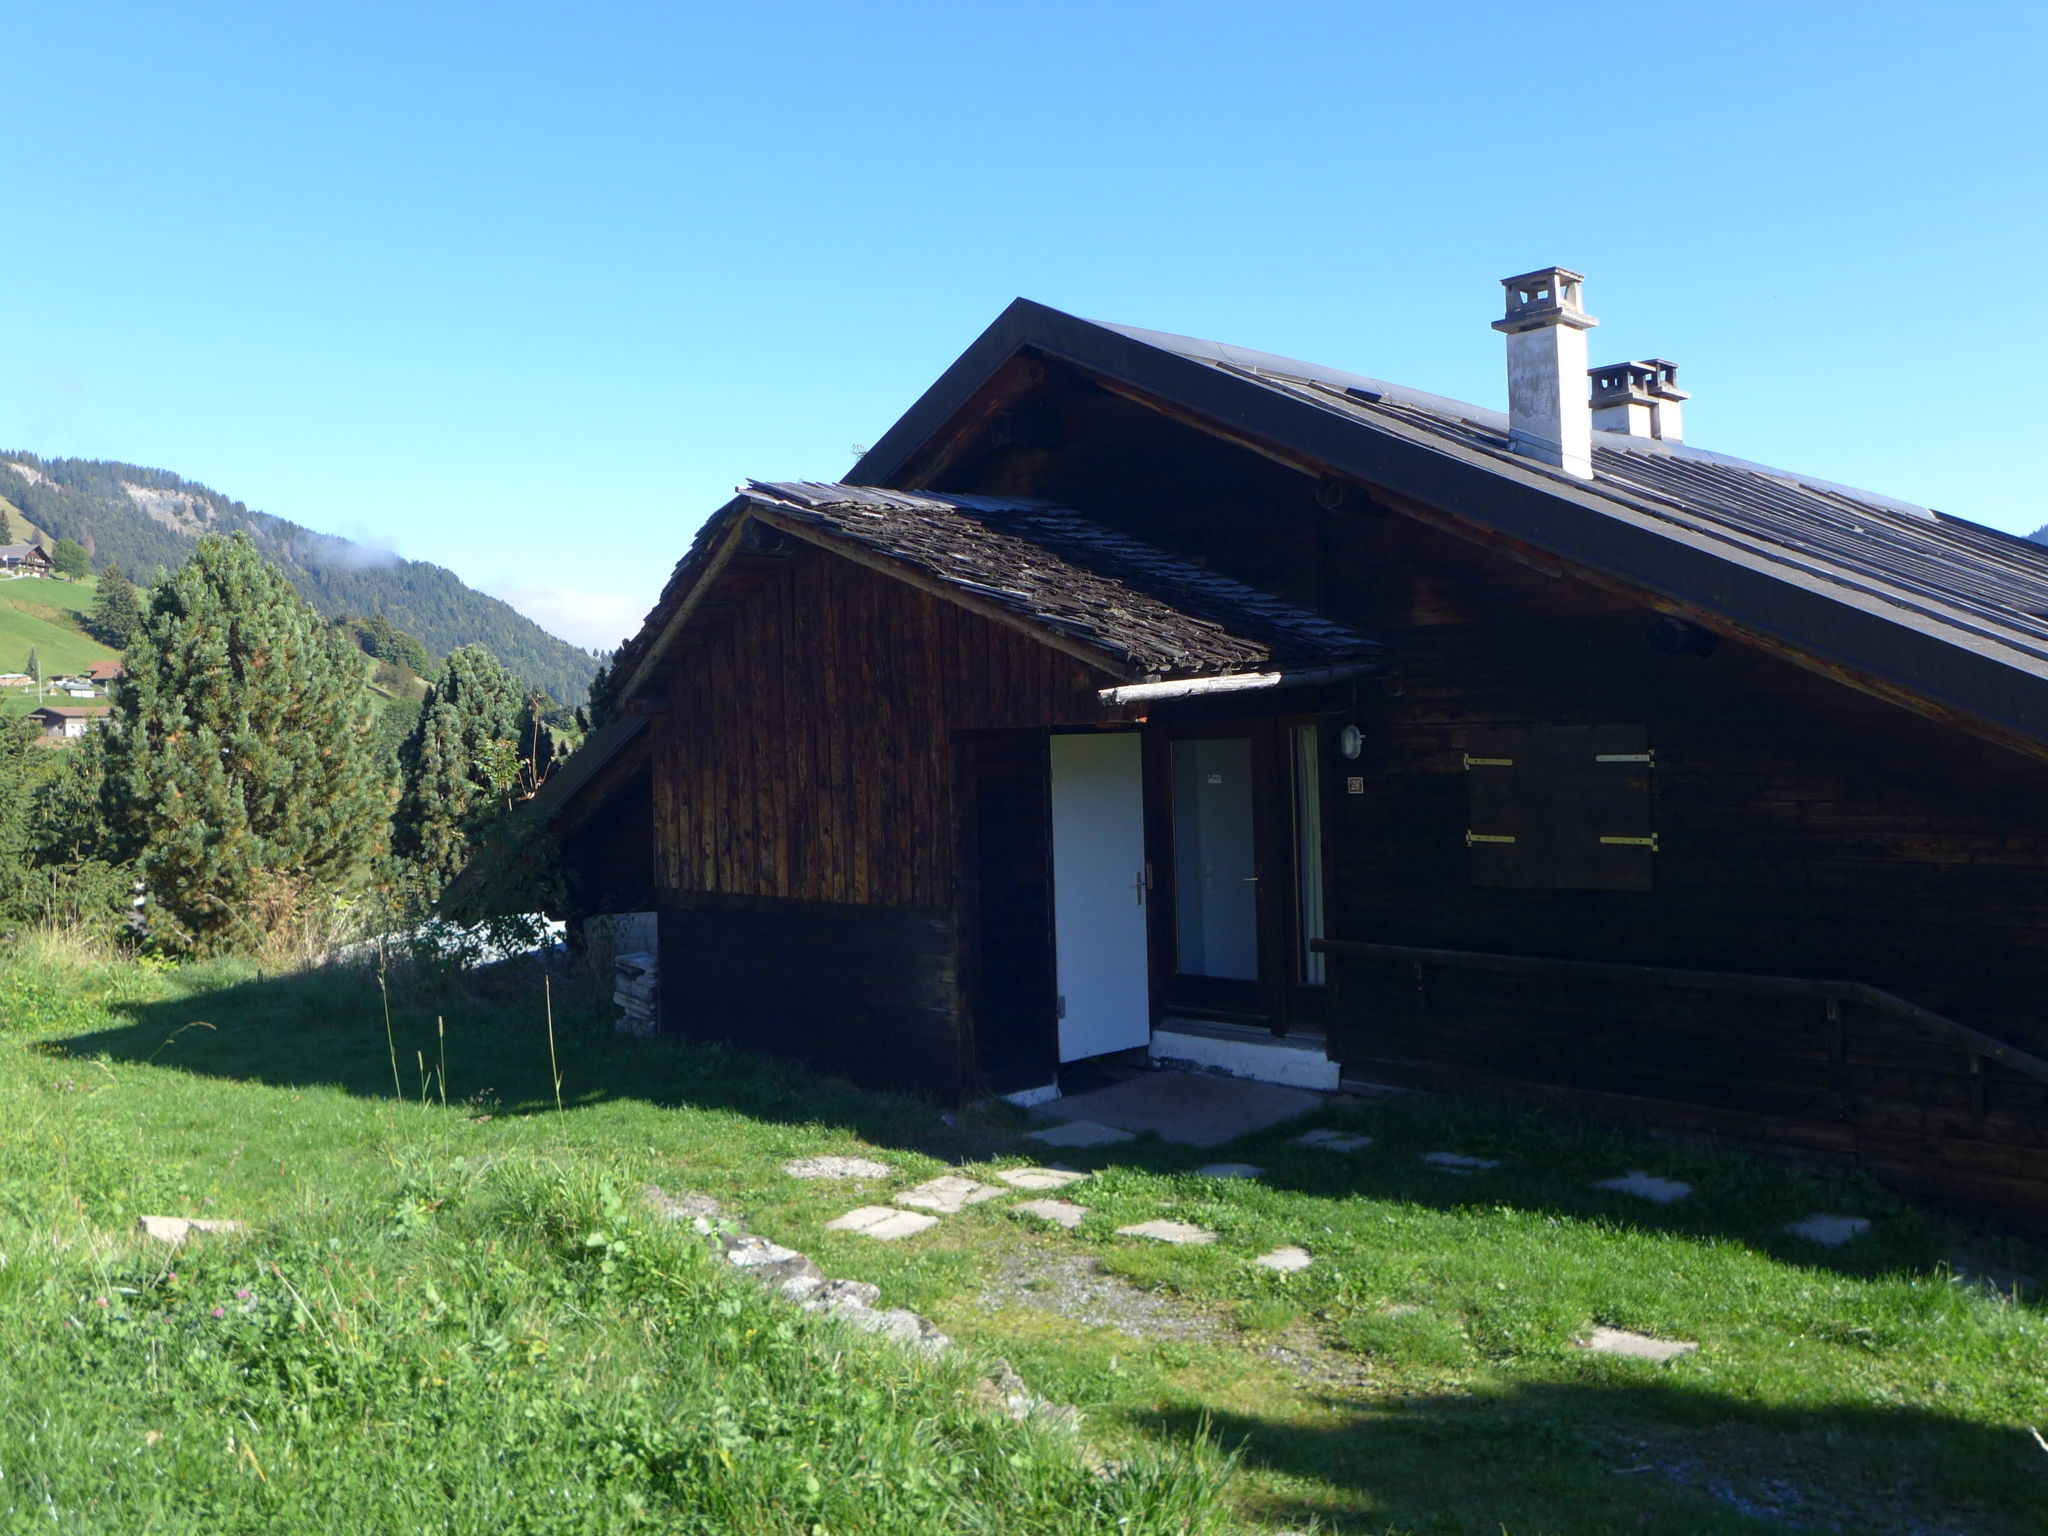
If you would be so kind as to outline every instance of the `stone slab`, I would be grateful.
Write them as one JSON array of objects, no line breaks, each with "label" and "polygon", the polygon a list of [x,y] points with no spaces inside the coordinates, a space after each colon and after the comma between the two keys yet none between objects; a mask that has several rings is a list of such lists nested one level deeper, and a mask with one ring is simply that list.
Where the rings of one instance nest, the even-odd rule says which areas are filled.
[{"label": "stone slab", "polygon": [[765,1285],[778,1286],[789,1280],[817,1276],[816,1268],[807,1256],[752,1234],[737,1234],[722,1238],[720,1244],[723,1256],[730,1265],[751,1275]]},{"label": "stone slab", "polygon": [[1085,1120],[1080,1120],[1028,1132],[1026,1138],[1046,1145],[1082,1148],[1128,1141],[1135,1138],[1132,1132]]},{"label": "stone slab", "polygon": [[1300,1246],[1288,1245],[1259,1256],[1252,1261],[1255,1265],[1283,1273],[1299,1272],[1308,1268],[1312,1262],[1312,1255]]},{"label": "stone slab", "polygon": [[1828,1247],[1840,1246],[1869,1230],[1871,1223],[1867,1218],[1829,1214],[1814,1214],[1788,1225],[1783,1229],[1789,1234]]},{"label": "stone slab", "polygon": [[901,1308],[887,1309],[856,1308],[833,1313],[839,1320],[862,1331],[876,1334],[895,1343],[928,1355],[939,1355],[950,1347],[952,1340],[928,1320],[913,1312]]},{"label": "stone slab", "polygon": [[1138,1237],[1178,1245],[1206,1245],[1215,1242],[1215,1234],[1192,1224],[1160,1219],[1154,1220],[1117,1229],[1118,1235]]},{"label": "stone slab", "polygon": [[872,1307],[880,1295],[879,1287],[869,1282],[844,1279],[833,1279],[806,1290],[801,1295],[791,1296],[807,1311],[835,1314]]},{"label": "stone slab", "polygon": [[864,1206],[826,1223],[826,1230],[850,1232],[882,1241],[895,1241],[913,1236],[937,1224],[937,1218],[898,1209],[892,1206]]},{"label": "stone slab", "polygon": [[1698,1349],[1697,1343],[1661,1339],[1624,1330],[1595,1326],[1580,1346],[1592,1352],[1662,1363]]},{"label": "stone slab", "polygon": [[1089,1212],[1087,1208],[1069,1201],[1048,1199],[1021,1202],[1012,1209],[1058,1225],[1068,1230],[1076,1228]]},{"label": "stone slab", "polygon": [[1095,1091],[1067,1097],[1041,1107],[1040,1113],[1064,1120],[1087,1121],[1132,1132],[1152,1132],[1171,1144],[1201,1147],[1217,1146],[1280,1124],[1327,1104],[1326,1098],[1316,1093],[1243,1079],[1157,1069]]},{"label": "stone slab", "polygon": [[1015,1188],[1036,1192],[1059,1189],[1086,1179],[1089,1175],[1079,1172],[1039,1167],[1000,1170],[995,1176]]},{"label": "stone slab", "polygon": [[1246,1163],[1219,1162],[1205,1165],[1194,1171],[1199,1176],[1223,1179],[1256,1179],[1265,1171],[1259,1166]]},{"label": "stone slab", "polygon": [[1494,1169],[1500,1165],[1498,1160],[1481,1158],[1463,1154],[1439,1151],[1422,1154],[1421,1160],[1434,1167],[1447,1171],[1469,1173]]},{"label": "stone slab", "polygon": [[879,1179],[888,1177],[892,1171],[889,1165],[870,1159],[846,1156],[820,1156],[793,1160],[783,1164],[783,1172],[788,1176],[800,1179]]},{"label": "stone slab", "polygon": [[955,1214],[968,1206],[1001,1196],[1007,1192],[997,1186],[989,1185],[958,1175],[939,1176],[893,1197],[896,1204],[930,1211],[943,1215]]},{"label": "stone slab", "polygon": [[1625,1175],[1596,1182],[1594,1188],[1628,1194],[1660,1204],[1668,1204],[1686,1198],[1692,1191],[1692,1187],[1684,1182],[1660,1178],[1642,1170],[1629,1170]]},{"label": "stone slab", "polygon": [[1349,1153],[1371,1147],[1375,1141],[1371,1136],[1344,1132],[1329,1128],[1320,1128],[1305,1133],[1293,1139],[1294,1144],[1319,1148],[1340,1153]]},{"label": "stone slab", "polygon": [[242,1223],[236,1220],[216,1219],[199,1219],[145,1215],[138,1218],[137,1229],[141,1234],[157,1241],[173,1245],[180,1244],[192,1235],[224,1235],[242,1231]]}]

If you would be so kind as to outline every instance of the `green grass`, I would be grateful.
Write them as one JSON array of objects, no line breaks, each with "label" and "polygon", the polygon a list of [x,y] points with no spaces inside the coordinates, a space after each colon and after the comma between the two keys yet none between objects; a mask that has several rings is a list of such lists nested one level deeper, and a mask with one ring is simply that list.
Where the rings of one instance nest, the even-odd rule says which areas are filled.
[{"label": "green grass", "polygon": [[[81,614],[89,613],[97,597],[94,583],[45,580],[0,579],[0,672],[23,671],[29,650],[36,650],[45,677],[83,671],[95,662],[114,659],[117,653],[80,629]],[[33,694],[11,689],[0,695],[0,715],[21,714],[38,706]],[[53,702],[105,702],[62,699]]]},{"label": "green grass", "polygon": [[[375,984],[359,970],[265,978],[237,963],[175,969],[0,964],[0,1505],[37,1530],[614,1529],[638,1522],[699,1531],[1266,1530],[1556,1532],[2039,1531],[2048,1462],[2025,1428],[2048,1423],[2048,1328],[2039,1309],[1959,1280],[1949,1253],[2041,1273],[2038,1252],[1922,1213],[1873,1186],[1563,1119],[1426,1098],[1339,1102],[1315,1119],[1378,1138],[1350,1156],[1292,1146],[1299,1123],[1231,1147],[1263,1180],[1216,1182],[1191,1171],[1220,1155],[1142,1141],[1066,1157],[1097,1174],[1070,1192],[1092,1210],[1076,1234],[1048,1231],[994,1200],[897,1246],[822,1231],[825,1219],[888,1193],[794,1181],[778,1172],[789,1156],[858,1151],[894,1165],[889,1191],[942,1170],[1036,1161],[1008,1109],[945,1120],[933,1106],[828,1082],[739,1053],[613,1036],[595,998],[557,994],[565,1112],[555,1112],[538,994],[508,979],[454,993],[393,986],[399,1100]],[[770,1304],[640,1210],[643,1184],[718,1195],[748,1226],[933,1317],[975,1359],[1005,1355],[1037,1391],[1087,1413],[1080,1445],[976,1411],[964,1363],[921,1364]],[[995,1275],[1055,1278],[1091,1257],[1179,1326],[1150,1337],[1032,1304],[1033,1282],[990,1299]],[[252,1235],[163,1257],[126,1234],[139,1213],[241,1216]],[[1573,1344],[1594,1322],[1700,1343],[1666,1367],[1591,1356]],[[1780,1235],[1785,1221],[1820,1209],[1872,1217],[1872,1235],[1831,1253]],[[1587,1187],[1632,1166],[1692,1182],[1692,1200],[1657,1208]],[[1169,1248],[1116,1237],[1115,1227],[1164,1214],[1215,1230],[1213,1247]],[[1428,1170],[1415,1154],[1440,1148],[1500,1157],[1501,1170],[1465,1178]],[[1282,1241],[1311,1248],[1314,1266],[1286,1277],[1248,1263]],[[447,1017],[448,1107],[441,1108],[435,1014]]]}]

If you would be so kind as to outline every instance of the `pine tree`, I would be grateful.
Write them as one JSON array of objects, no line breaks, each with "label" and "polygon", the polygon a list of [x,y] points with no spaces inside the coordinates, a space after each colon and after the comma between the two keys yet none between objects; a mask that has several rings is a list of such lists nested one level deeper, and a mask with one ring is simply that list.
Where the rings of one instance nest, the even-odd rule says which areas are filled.
[{"label": "pine tree", "polygon": [[118,650],[126,650],[141,623],[142,613],[135,588],[118,564],[110,564],[99,577],[97,600],[88,627],[97,638]]},{"label": "pine tree", "polygon": [[393,852],[414,867],[430,896],[437,895],[461,869],[486,830],[507,812],[517,798],[523,686],[480,644],[450,651],[441,673],[422,699],[414,729],[400,750],[402,790],[393,826]]},{"label": "pine tree", "polygon": [[186,565],[158,584],[130,650],[106,745],[108,796],[118,830],[134,849],[151,902],[150,935],[169,947],[214,951],[285,932],[359,884],[379,854],[389,795],[372,755],[370,703],[358,660],[243,534],[202,537]]},{"label": "pine tree", "polygon": [[0,546],[10,545],[16,542],[12,520],[12,515],[8,507],[0,504]]}]

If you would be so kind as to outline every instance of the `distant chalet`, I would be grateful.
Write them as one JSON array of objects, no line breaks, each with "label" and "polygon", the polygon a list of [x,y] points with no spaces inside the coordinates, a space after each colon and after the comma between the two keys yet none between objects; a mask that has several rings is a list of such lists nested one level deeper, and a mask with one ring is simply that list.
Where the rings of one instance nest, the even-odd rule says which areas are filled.
[{"label": "distant chalet", "polygon": [[111,713],[111,706],[46,706],[30,712],[26,718],[38,722],[45,740],[55,741],[79,738],[98,725]]},{"label": "distant chalet", "polygon": [[31,543],[0,546],[0,570],[17,575],[44,576],[50,573],[52,566],[51,558],[37,545]]}]

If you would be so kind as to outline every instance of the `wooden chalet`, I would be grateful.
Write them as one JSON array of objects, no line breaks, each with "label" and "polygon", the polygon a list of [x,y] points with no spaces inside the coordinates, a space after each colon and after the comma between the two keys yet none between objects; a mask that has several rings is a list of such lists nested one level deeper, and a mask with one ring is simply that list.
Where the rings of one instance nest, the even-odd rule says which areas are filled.
[{"label": "wooden chalet", "polygon": [[48,554],[36,543],[0,545],[0,570],[14,575],[47,576],[52,568],[52,562]]},{"label": "wooden chalet", "polygon": [[1506,416],[1315,365],[1013,304],[838,485],[752,483],[710,520],[612,673],[611,719],[543,792],[580,912],[658,910],[664,1027],[943,1097],[1052,1095],[1069,1063],[1124,1050],[1311,1086],[1355,1079],[1501,1095],[1835,1158],[1946,1201],[2048,1223],[2048,549],[1927,510],[1685,445],[1675,369],[1662,359],[1588,371],[1577,275],[1553,268],[1508,284],[1511,411]]},{"label": "wooden chalet", "polygon": [[111,706],[45,706],[29,712],[26,718],[36,723],[46,740],[56,741],[77,739],[103,723],[111,712]]}]

